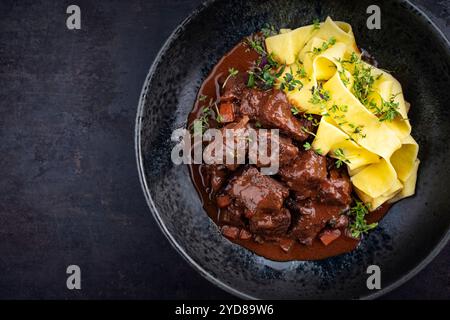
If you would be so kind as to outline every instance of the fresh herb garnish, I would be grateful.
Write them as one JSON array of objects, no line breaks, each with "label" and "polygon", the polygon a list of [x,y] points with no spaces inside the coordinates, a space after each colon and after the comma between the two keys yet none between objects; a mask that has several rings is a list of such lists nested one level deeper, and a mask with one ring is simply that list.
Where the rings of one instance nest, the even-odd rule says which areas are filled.
[{"label": "fresh herb garnish", "polygon": [[300,112],[294,105],[291,109],[292,114],[295,115],[299,114]]},{"label": "fresh herb garnish", "polygon": [[275,60],[274,55],[274,53],[270,53],[266,58],[267,58],[267,62],[270,66],[274,68],[278,68],[279,67],[279,63]]},{"label": "fresh herb garnish", "polygon": [[269,24],[265,24],[261,30],[261,31],[265,38],[272,36],[279,34],[278,33],[273,25]]},{"label": "fresh herb garnish", "polygon": [[323,153],[321,149],[320,148],[318,149],[313,149],[311,144],[308,142],[306,142],[303,144],[304,150],[309,151],[307,150],[312,150],[318,154],[318,155],[322,155]]},{"label": "fresh herb garnish", "polygon": [[388,101],[381,99],[381,107],[380,107],[373,101],[372,100],[369,104],[369,109],[377,116],[378,116],[380,122],[387,121],[388,121],[392,122],[396,117],[401,116],[400,112],[398,110],[399,106],[399,102],[395,102],[395,97],[400,93],[393,95],[392,94]]},{"label": "fresh herb garnish", "polygon": [[248,45],[260,55],[267,55],[267,53],[264,45],[263,40],[253,37],[249,36],[251,37],[247,37],[246,41]]},{"label": "fresh herb garnish", "polygon": [[277,78],[282,75],[279,72],[275,73],[274,74],[270,68],[266,68],[268,69],[263,69],[262,73],[262,77],[260,77],[260,80],[262,80],[265,86],[266,87],[270,88],[274,86]]},{"label": "fresh herb garnish", "polygon": [[307,74],[305,70],[304,66],[300,67],[296,72],[296,75],[300,77],[301,78],[306,78],[307,76]]},{"label": "fresh herb garnish", "polygon": [[288,72],[284,74],[283,80],[280,85],[280,89],[283,91],[294,91],[297,87],[299,91],[300,90],[303,88],[303,83],[299,80],[294,78],[294,76],[292,74],[292,67],[289,74],[289,72]]},{"label": "fresh herb garnish", "polygon": [[359,238],[363,233],[367,233],[368,231],[373,229],[377,227],[378,223],[367,224],[367,221],[365,220],[365,216],[368,212],[370,206],[368,203],[367,205],[360,201],[355,200],[355,206],[349,209],[348,215],[353,218],[353,221],[350,223],[349,228],[351,235],[355,238]]},{"label": "fresh herb garnish", "polygon": [[330,100],[330,94],[328,90],[324,90],[321,83],[318,83],[318,85],[311,88],[312,96],[310,100],[309,101],[314,104],[324,103]]},{"label": "fresh herb garnish", "polygon": [[[254,66],[251,70],[247,71],[248,74],[247,87],[253,88],[256,87],[262,90],[268,90],[274,87],[278,78],[283,74],[286,66],[284,65],[280,65],[275,59],[273,53],[268,54],[266,50],[262,39],[256,35],[246,38],[247,44],[261,55],[255,62]],[[295,83],[291,83],[291,87],[292,85]]]},{"label": "fresh herb garnish", "polygon": [[350,80],[346,74],[344,69],[338,71],[338,72],[341,80],[346,87],[349,85]]},{"label": "fresh herb garnish", "polygon": [[354,80],[352,88],[354,94],[363,105],[368,105],[368,97],[371,92],[373,92],[372,88],[374,83],[375,79],[371,73],[372,67],[363,65],[363,62],[357,62],[354,67],[353,74]]},{"label": "fresh herb garnish", "polygon": [[238,70],[233,68],[229,68],[228,70],[229,74],[225,80],[222,86],[223,89],[226,85],[226,84],[231,77],[235,77],[238,73],[239,72]]},{"label": "fresh herb garnish", "polygon": [[255,86],[255,80],[254,73],[252,72],[248,72],[248,76],[247,87],[252,88],[256,87]]},{"label": "fresh herb garnish", "polygon": [[206,100],[208,97],[207,95],[200,95],[198,99],[198,101],[202,102]]},{"label": "fresh herb garnish", "polygon": [[345,60],[339,59],[335,59],[342,65],[342,70],[339,71],[339,74],[345,86],[349,85],[349,79],[345,73],[345,64],[352,64],[354,65],[352,74],[354,81],[351,89],[356,98],[360,101],[363,105],[368,106],[370,102],[368,99],[369,94],[373,92],[373,85],[375,81],[379,79],[382,74],[375,77],[372,74],[372,70],[373,68],[369,65],[364,64],[356,53],[352,51],[350,58]]},{"label": "fresh herb garnish", "polygon": [[315,30],[319,30],[320,28],[320,20],[317,18],[316,17],[313,21],[313,31]]},{"label": "fresh herb garnish", "polygon": [[307,133],[313,136],[315,136],[317,135],[313,132],[307,129],[306,127],[302,126],[301,129],[303,131],[306,133]]},{"label": "fresh herb garnish", "polygon": [[360,136],[362,138],[366,138],[366,134],[364,134],[362,130],[364,126],[360,125],[356,125],[352,123],[349,123],[348,126],[354,130],[351,133],[352,137],[354,135]]},{"label": "fresh herb garnish", "polygon": [[219,123],[223,122],[223,118],[218,109],[217,104],[216,102],[214,105],[216,113],[216,117],[215,120]]},{"label": "fresh herb garnish", "polygon": [[398,110],[399,104],[398,102],[394,102],[393,100],[388,100],[390,101],[383,101],[383,110],[381,114],[380,121],[390,121],[392,122],[397,116],[401,116]]},{"label": "fresh herb garnish", "polygon": [[198,118],[193,121],[192,126],[192,130],[195,134],[199,132],[204,133],[205,130],[209,128],[209,120],[212,115],[212,111],[211,111],[210,107],[203,107],[202,110],[201,114]]},{"label": "fresh herb garnish", "polygon": [[[337,104],[333,104],[331,108],[330,109],[331,112],[335,113],[339,111],[340,111],[344,113],[348,111],[348,106],[346,105],[342,105],[338,106]],[[346,116],[342,115],[340,116],[336,116],[333,118],[338,119],[345,117]]]},{"label": "fresh herb garnish", "polygon": [[336,43],[336,38],[332,36],[332,37],[329,38],[328,41],[322,43],[321,47],[314,47],[312,53],[315,55],[319,54],[323,52]]},{"label": "fresh herb garnish", "polygon": [[306,151],[311,149],[312,146],[311,145],[309,142],[305,142],[303,145],[303,146]]},{"label": "fresh herb garnish", "polygon": [[335,60],[336,60],[343,65],[346,64],[352,64],[359,61],[359,59],[358,55],[354,52],[352,52],[350,58],[351,59],[345,59],[343,60],[339,58],[335,58]]},{"label": "fresh herb garnish", "polygon": [[336,167],[339,168],[345,163],[351,163],[349,159],[347,159],[342,148],[339,148],[334,150],[334,154],[337,158],[336,162],[335,163]]},{"label": "fresh herb garnish", "polygon": [[343,69],[338,72],[345,86],[349,85],[349,80],[345,73],[345,64],[354,64],[352,75],[354,79],[352,87],[352,92],[355,96],[363,105],[367,106],[371,103],[368,99],[369,94],[373,92],[373,85],[375,80],[379,79],[380,75],[375,78],[372,74],[372,70],[373,68],[369,65],[364,64],[356,53],[352,51],[350,58],[346,60],[336,59],[341,65]]},{"label": "fresh herb garnish", "polygon": [[[256,66],[252,71],[248,71],[249,77],[247,84],[248,87],[254,87],[256,86],[263,90],[268,90],[272,88],[276,84],[276,80],[284,73],[285,65],[279,67],[277,63],[274,64],[269,62],[263,67]],[[267,60],[270,61],[270,59]]]},{"label": "fresh herb garnish", "polygon": [[319,120],[310,113],[305,113],[307,112],[303,113],[303,117],[309,121],[312,122],[313,127],[314,126],[318,126],[319,124]]}]

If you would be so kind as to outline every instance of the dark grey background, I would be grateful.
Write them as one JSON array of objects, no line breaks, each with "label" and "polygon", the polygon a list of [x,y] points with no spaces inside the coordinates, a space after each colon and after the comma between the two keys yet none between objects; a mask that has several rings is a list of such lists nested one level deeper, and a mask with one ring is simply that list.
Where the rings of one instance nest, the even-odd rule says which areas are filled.
[{"label": "dark grey background", "polygon": [[[148,209],[139,183],[134,152],[134,123],[137,104],[143,82],[153,59],[169,34],[201,1],[197,0],[113,1],[2,1],[0,6],[0,298],[232,298],[228,294],[212,285],[195,272],[174,250],[158,228]],[[384,297],[388,299],[409,298],[450,298],[450,243],[433,262],[409,282]],[[426,11],[450,38],[449,1],[416,0],[417,5]],[[82,11],[82,30],[70,31],[65,27],[66,9],[69,4],[78,4]],[[82,291],[66,290],[66,266],[76,264],[82,268]]]}]

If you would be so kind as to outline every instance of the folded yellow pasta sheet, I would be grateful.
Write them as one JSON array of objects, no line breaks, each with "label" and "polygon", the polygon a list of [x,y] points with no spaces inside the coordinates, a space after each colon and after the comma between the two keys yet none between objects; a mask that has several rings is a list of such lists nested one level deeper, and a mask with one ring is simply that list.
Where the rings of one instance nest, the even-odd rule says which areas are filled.
[{"label": "folded yellow pasta sheet", "polygon": [[328,17],[325,22],[294,29],[283,29],[280,34],[266,39],[267,50],[279,62],[286,65],[281,81],[287,72],[302,83],[300,90],[284,90],[290,102],[298,111],[322,116],[312,147],[339,160],[346,164],[354,189],[358,196],[374,210],[385,202],[392,202],[414,194],[418,165],[418,145],[411,135],[411,127],[408,117],[409,105],[405,101],[400,83],[390,74],[361,60],[359,51],[350,25],[344,22],[334,21]]}]

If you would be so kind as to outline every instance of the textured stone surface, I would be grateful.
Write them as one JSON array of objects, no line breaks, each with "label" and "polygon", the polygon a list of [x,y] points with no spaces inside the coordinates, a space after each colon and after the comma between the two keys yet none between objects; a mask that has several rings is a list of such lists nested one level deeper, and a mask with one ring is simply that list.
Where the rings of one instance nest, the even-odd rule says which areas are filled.
[{"label": "textured stone surface", "polygon": [[[231,296],[204,279],[191,268],[170,245],[149,213],[138,179],[133,142],[136,107],[143,82],[153,59],[164,41],[176,26],[200,1],[76,1],[82,9],[82,30],[70,31],[65,28],[65,8],[71,3],[47,1],[1,1],[0,6],[0,83],[0,152],[0,298],[227,298]],[[450,298],[449,267],[450,251],[449,246],[422,272],[402,287],[389,294],[385,298]],[[70,264],[79,264],[82,269],[82,292],[72,292],[65,288],[65,267]],[[448,6],[444,1],[433,5],[421,0],[420,5],[429,6],[441,27],[448,27]],[[168,120],[182,124],[181,113]],[[226,47],[232,45],[234,38],[224,37]],[[197,78],[198,74],[188,75]]]}]

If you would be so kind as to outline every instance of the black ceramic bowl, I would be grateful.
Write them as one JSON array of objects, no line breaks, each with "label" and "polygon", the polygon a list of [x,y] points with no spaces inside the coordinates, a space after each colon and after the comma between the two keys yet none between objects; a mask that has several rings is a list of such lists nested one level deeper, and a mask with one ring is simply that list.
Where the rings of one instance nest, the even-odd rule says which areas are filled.
[{"label": "black ceramic bowl", "polygon": [[[244,298],[304,299],[321,298],[375,298],[405,282],[432,260],[450,237],[450,198],[448,194],[450,179],[450,150],[447,145],[450,135],[450,55],[449,44],[445,37],[423,13],[406,1],[376,1],[381,9],[381,30],[368,30],[366,26],[366,8],[375,1],[338,1],[251,0],[208,1],[182,23],[170,37],[158,55],[145,82],[138,109],[136,129],[136,146],[139,171],[145,194],[152,213],[166,236],[183,257],[206,278],[227,291]],[[171,134],[174,129],[185,126],[187,115],[191,110],[199,87],[217,61],[243,37],[261,29],[266,22],[279,27],[296,27],[308,24],[316,17],[323,19],[328,15],[335,19],[349,22],[353,27],[358,44],[376,57],[382,68],[392,71],[403,86],[405,96],[412,106],[410,114],[414,136],[419,142],[421,163],[415,196],[400,202],[393,207],[377,229],[364,238],[358,249],[350,253],[320,261],[272,262],[224,239],[205,212],[191,181],[186,165],[176,166],[171,161]],[[377,264],[382,272],[382,290],[371,291],[366,288],[367,266]]]}]

